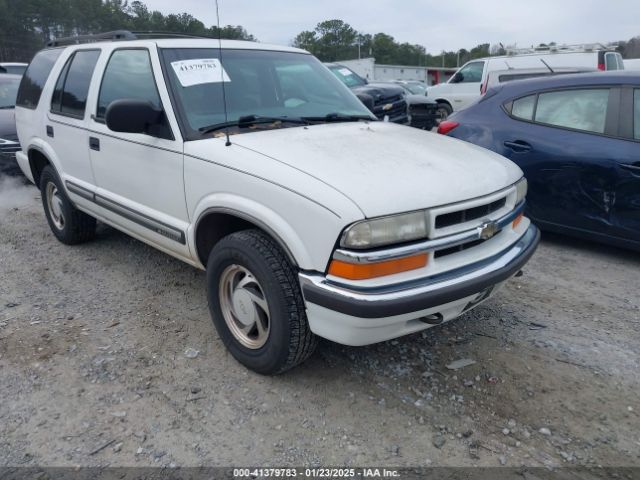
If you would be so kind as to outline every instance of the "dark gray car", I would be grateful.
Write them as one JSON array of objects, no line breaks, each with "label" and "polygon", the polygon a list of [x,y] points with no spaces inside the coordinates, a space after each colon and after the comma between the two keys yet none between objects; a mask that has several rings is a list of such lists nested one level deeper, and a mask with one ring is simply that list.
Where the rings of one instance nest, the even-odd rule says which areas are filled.
[{"label": "dark gray car", "polygon": [[15,118],[15,106],[18,88],[22,77],[20,75],[4,74],[0,74],[0,173],[14,174],[20,171],[15,159],[15,152],[20,150],[16,131]]}]

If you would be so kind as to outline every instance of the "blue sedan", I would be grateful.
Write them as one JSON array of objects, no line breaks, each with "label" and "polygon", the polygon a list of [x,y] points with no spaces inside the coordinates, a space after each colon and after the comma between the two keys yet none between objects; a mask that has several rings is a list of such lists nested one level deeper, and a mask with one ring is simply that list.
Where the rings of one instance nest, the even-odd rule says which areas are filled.
[{"label": "blue sedan", "polygon": [[640,250],[640,72],[604,72],[550,77],[508,83],[491,90],[476,104],[451,116],[439,126],[439,133],[467,141],[494,151],[510,159],[520,166],[529,182],[528,214],[541,228]]}]

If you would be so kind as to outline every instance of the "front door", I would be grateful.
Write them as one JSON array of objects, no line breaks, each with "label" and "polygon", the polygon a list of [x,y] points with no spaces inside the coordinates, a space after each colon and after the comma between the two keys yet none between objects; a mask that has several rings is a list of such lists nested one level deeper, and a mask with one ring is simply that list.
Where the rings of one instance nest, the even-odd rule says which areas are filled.
[{"label": "front door", "polygon": [[453,102],[452,106],[455,112],[469,106],[480,97],[480,91],[485,61],[474,61],[468,63],[459,70],[451,79],[448,83],[452,93],[450,97]]},{"label": "front door", "polygon": [[[183,177],[183,145],[173,117],[165,107],[170,104],[163,85],[159,90],[154,72],[160,72],[160,67],[155,53],[145,48],[119,48],[112,52],[106,64],[97,98],[97,107],[90,126],[90,137],[91,161],[97,185],[95,202],[109,220],[133,235],[151,242],[162,249],[182,257],[190,257],[185,235],[189,221],[186,207]],[[105,124],[105,115],[108,107],[114,100],[131,99],[148,101],[165,111],[163,124],[147,134],[113,132]]]}]

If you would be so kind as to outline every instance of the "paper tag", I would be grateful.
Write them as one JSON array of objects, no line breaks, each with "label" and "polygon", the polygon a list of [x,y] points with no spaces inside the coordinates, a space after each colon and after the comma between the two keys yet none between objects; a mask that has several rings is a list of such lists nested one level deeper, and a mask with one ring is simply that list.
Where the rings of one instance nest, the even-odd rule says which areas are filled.
[{"label": "paper tag", "polygon": [[353,75],[353,72],[346,68],[343,68],[338,70],[342,75],[347,76]]},{"label": "paper tag", "polygon": [[208,59],[196,59],[172,62],[171,65],[180,82],[183,87],[187,87],[202,84],[211,83],[230,82],[231,80],[222,66],[219,59],[210,58]]}]

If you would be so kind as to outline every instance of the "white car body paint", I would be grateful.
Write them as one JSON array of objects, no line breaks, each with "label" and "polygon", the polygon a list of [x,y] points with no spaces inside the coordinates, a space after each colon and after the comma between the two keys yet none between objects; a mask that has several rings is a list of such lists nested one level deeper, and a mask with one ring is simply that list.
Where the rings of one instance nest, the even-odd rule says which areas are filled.
[{"label": "white car body paint", "polygon": [[[431,282],[434,278],[485,262],[493,262],[505,252],[524,250],[513,246],[534,232],[527,218],[512,228],[510,215],[517,213],[515,184],[523,176],[519,168],[505,158],[465,142],[386,122],[343,122],[258,131],[230,136],[230,146],[221,131],[205,139],[184,141],[158,55],[158,47],[219,48],[216,40],[169,40],[104,42],[67,47],[56,63],[44,87],[37,109],[16,107],[18,132],[23,151],[17,155],[19,164],[29,179],[34,180],[27,152],[39,151],[59,173],[71,201],[80,209],[126,233],[196,267],[205,268],[197,252],[196,237],[199,221],[210,213],[227,213],[249,220],[275,237],[300,271],[301,276],[308,274],[348,298],[351,293],[393,288],[418,282]],[[430,220],[431,239],[440,240],[461,232],[480,232],[482,222],[504,220],[504,228],[487,242],[439,259],[429,251],[429,262],[424,268],[366,280],[347,280],[325,275],[344,229],[355,222],[370,218],[425,209]],[[114,132],[95,118],[100,85],[107,62],[115,49],[147,48],[162,105],[174,137],[168,140],[147,135]],[[444,321],[457,317],[471,302],[484,300],[485,287],[438,305],[399,314],[375,316],[342,313],[310,301],[304,289],[307,314],[312,331],[338,342],[359,345],[379,341],[430,327],[417,317],[439,313]],[[84,118],[71,118],[49,112],[53,88],[67,59],[76,49],[101,49],[88,94]],[[435,228],[435,216],[484,205],[497,199],[504,199],[504,205],[486,216],[453,227]],[[223,40],[221,48],[273,50],[306,53],[293,48]],[[89,148],[90,138],[99,140],[99,150]],[[413,287],[401,287],[408,297]],[[54,136],[47,135],[47,127],[53,127]]]},{"label": "white car body paint", "polygon": [[366,123],[328,124],[270,132],[266,135],[261,133],[240,135],[234,142],[295,168],[334,188],[352,200],[368,218],[449,204],[489,194],[515,183],[523,174],[515,164],[492,152],[448,137],[429,133],[388,122]]}]

